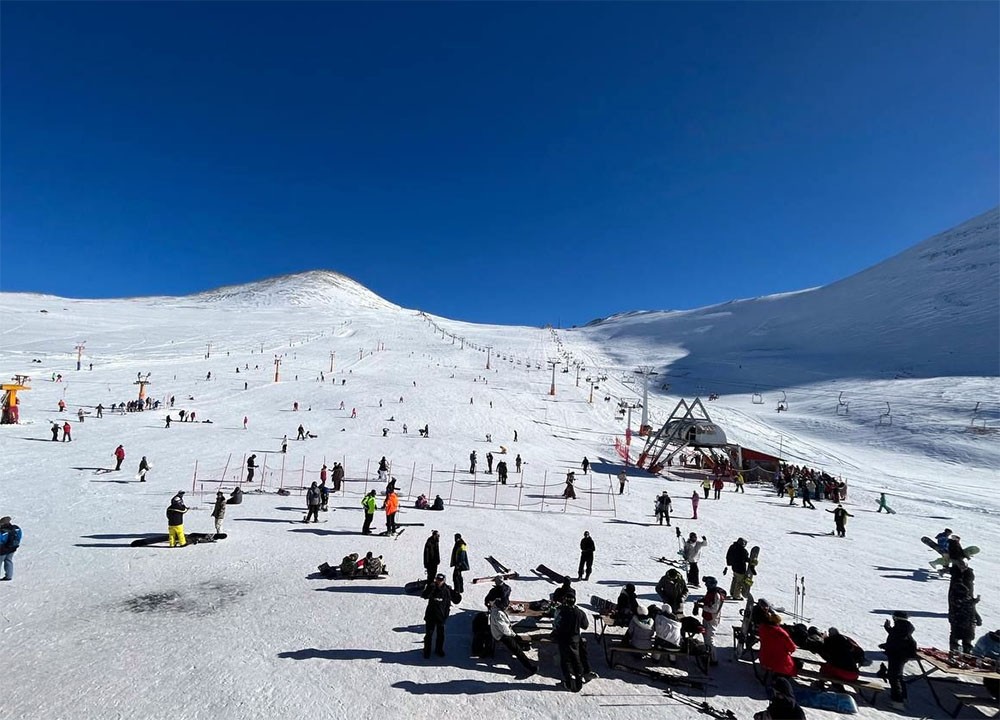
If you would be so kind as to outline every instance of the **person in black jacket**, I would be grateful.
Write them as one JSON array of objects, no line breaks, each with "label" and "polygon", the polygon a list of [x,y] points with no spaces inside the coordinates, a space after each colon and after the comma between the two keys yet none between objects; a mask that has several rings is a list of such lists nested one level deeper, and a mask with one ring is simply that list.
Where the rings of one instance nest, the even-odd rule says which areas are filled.
[{"label": "person in black jacket", "polygon": [[441,560],[439,542],[439,534],[437,530],[433,530],[428,538],[425,542],[423,553],[423,565],[427,572],[428,583],[432,582],[436,574]]},{"label": "person in black jacket", "polygon": [[635,614],[638,608],[638,600],[636,594],[636,586],[631,583],[627,583],[617,599],[617,606],[615,614],[615,625],[624,627],[628,626],[632,618]]},{"label": "person in black jacket", "polygon": [[581,553],[578,571],[578,579],[588,580],[591,574],[595,549],[595,544],[589,533],[585,531],[583,537],[580,542],[580,547]]},{"label": "person in black jacket", "polygon": [[686,580],[679,570],[675,568],[671,568],[662,576],[655,589],[660,598],[665,604],[670,606],[672,614],[676,614],[681,611],[684,601],[688,594],[688,590]]},{"label": "person in black jacket", "polygon": [[581,659],[581,631],[589,628],[588,616],[576,605],[576,594],[572,592],[566,595],[556,613],[553,623],[553,634],[558,646],[560,658],[560,666],[563,677],[563,687],[578,693],[589,678]]},{"label": "person in black jacket", "polygon": [[968,654],[972,652],[973,641],[976,627],[982,622],[976,608],[980,598],[974,596],[974,575],[971,568],[963,568],[959,566],[952,566],[952,580],[949,588],[948,599],[948,618],[950,626],[949,648],[951,653],[963,652]]},{"label": "person in black jacket", "polygon": [[772,694],[771,702],[765,710],[754,714],[754,720],[805,720],[805,713],[796,700],[791,684],[787,678],[777,677],[774,681],[771,688]]},{"label": "person in black jacket", "polygon": [[726,558],[726,562],[733,574],[730,589],[729,599],[734,600],[742,600],[742,590],[743,592],[749,557],[749,553],[746,548],[747,542],[744,538],[738,538],[730,547],[727,552]]},{"label": "person in black jacket", "polygon": [[427,584],[421,596],[428,601],[424,616],[426,627],[423,648],[423,658],[430,658],[432,637],[436,634],[435,651],[436,655],[444,658],[445,624],[449,616],[452,603],[461,603],[461,595],[446,584],[444,575],[439,573],[435,577],[433,582]]},{"label": "person in black jacket", "polygon": [[188,510],[184,503],[183,499],[184,491],[179,491],[172,499],[170,505],[166,510],[166,514],[168,522],[168,539],[170,547],[180,547],[186,545],[186,540],[183,527],[184,515]]},{"label": "person in black jacket", "polygon": [[887,640],[879,646],[884,650],[888,663],[886,670],[886,679],[890,686],[891,701],[895,709],[904,709],[907,696],[906,684],[903,679],[903,675],[906,662],[916,657],[917,644],[913,637],[913,627],[908,618],[908,614],[903,611],[895,611],[892,617],[892,621],[886,620],[884,626],[887,633]]},{"label": "person in black jacket", "polygon": [[502,575],[498,575],[493,578],[494,586],[488,593],[485,599],[485,603],[488,609],[497,602],[500,610],[506,612],[509,605],[511,590],[510,586],[505,583]]}]

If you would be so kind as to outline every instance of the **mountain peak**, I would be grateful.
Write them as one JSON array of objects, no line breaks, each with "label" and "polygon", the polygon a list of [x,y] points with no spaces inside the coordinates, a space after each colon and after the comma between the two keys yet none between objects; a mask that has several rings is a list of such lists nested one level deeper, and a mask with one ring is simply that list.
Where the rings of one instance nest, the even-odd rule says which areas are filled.
[{"label": "mountain peak", "polygon": [[193,295],[188,298],[197,302],[216,303],[222,302],[256,307],[269,306],[285,306],[308,307],[347,306],[377,309],[398,309],[398,306],[382,298],[348,276],[331,270],[313,270],[297,273],[286,274],[249,283],[225,286]]}]

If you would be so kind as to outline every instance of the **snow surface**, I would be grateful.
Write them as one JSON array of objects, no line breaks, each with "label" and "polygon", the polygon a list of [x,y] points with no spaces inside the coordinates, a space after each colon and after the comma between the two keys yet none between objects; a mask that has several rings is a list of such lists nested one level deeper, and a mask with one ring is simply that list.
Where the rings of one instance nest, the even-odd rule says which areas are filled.
[{"label": "snow surface", "polygon": [[[522,573],[512,590],[516,598],[543,598],[554,588],[529,571],[540,563],[574,573],[582,531],[589,530],[598,544],[594,576],[577,592],[615,598],[625,582],[635,582],[647,602],[664,567],[650,559],[677,550],[673,530],[652,525],[652,497],[667,488],[674,497],[680,528],[709,537],[701,570],[721,577],[725,549],[740,534],[763,548],[755,594],[791,608],[794,575],[807,577],[806,612],[820,628],[834,625],[859,640],[877,662],[882,622],[895,608],[911,611],[920,645],[947,646],[946,582],[930,571],[931,553],[918,540],[947,526],[983,551],[975,561],[985,629],[1000,625],[997,544],[1000,385],[998,212],[994,210],[865,272],[824,288],[679,313],[634,313],[576,330],[470,325],[398,308],[337,273],[309,273],[187,297],[88,301],[29,294],[0,295],[0,372],[31,374],[32,389],[21,394],[22,425],[0,427],[3,459],[0,508],[25,530],[14,582],[0,584],[4,669],[0,677],[0,718],[39,718],[451,717],[590,718],[696,717],[642,678],[610,670],[592,642],[591,662],[601,675],[576,696],[555,688],[557,666],[548,659],[534,678],[515,680],[502,647],[493,663],[468,658],[470,620],[489,588],[469,579],[493,574],[484,557],[494,555]],[[834,539],[827,503],[805,513],[761,487],[701,503],[699,521],[691,521],[686,501],[700,480],[695,470],[654,478],[634,471],[626,496],[615,494],[612,479],[620,465],[612,443],[625,432],[615,404],[642,397],[633,372],[639,364],[657,369],[648,400],[652,423],[662,422],[680,397],[720,393],[707,407],[733,440],[841,475],[850,483],[848,538]],[[421,658],[423,600],[403,594],[401,585],[422,575],[422,544],[432,528],[441,532],[444,557],[457,531],[468,540],[471,565],[464,601],[448,623],[447,659]],[[227,541],[178,549],[129,547],[135,536],[165,532],[164,508],[177,489],[188,491],[188,531],[211,531],[210,507],[217,486],[231,489],[248,452],[265,464],[264,489],[227,510]],[[424,522],[396,539],[360,536],[359,500],[385,454],[403,492],[401,522]],[[738,607],[727,605],[710,700],[745,720],[766,705],[749,666],[729,662],[729,624],[738,621]],[[136,373],[151,373],[150,394],[213,422],[164,425],[165,410],[75,421],[75,410],[134,398]],[[345,462],[349,483],[320,525],[303,525],[302,483],[316,479],[323,460]],[[384,555],[392,575],[381,581],[333,582],[315,577],[316,565],[370,549]],[[468,452],[499,454],[505,444],[512,484],[498,488],[485,474],[467,475]],[[48,442],[59,398],[66,398],[74,442]],[[581,374],[557,372],[554,398],[546,362],[563,351],[584,364]],[[909,715],[942,717],[924,686],[913,685]],[[451,503],[444,514],[413,510],[419,492],[443,495]],[[579,476],[579,500],[566,504],[558,497],[568,468]],[[320,436],[277,452],[284,433],[293,439],[299,423]],[[123,472],[100,473],[121,441],[128,454]],[[876,493],[885,490],[898,515],[875,515]],[[133,475],[142,455],[154,466],[145,485]],[[587,376],[607,375],[589,404]],[[85,339],[84,370],[76,372],[74,346]],[[978,401],[986,432],[968,428]],[[878,710],[862,706],[861,717],[887,715],[885,696]],[[585,454],[596,467],[590,476],[578,475]],[[512,471],[517,452],[526,462],[523,478]],[[282,355],[281,382],[272,382],[276,354]],[[877,425],[889,402],[892,426]],[[841,391],[851,411],[835,414]],[[280,482],[293,490],[288,498],[273,493]],[[774,412],[783,392],[790,411]],[[416,435],[427,422],[431,438]]]}]

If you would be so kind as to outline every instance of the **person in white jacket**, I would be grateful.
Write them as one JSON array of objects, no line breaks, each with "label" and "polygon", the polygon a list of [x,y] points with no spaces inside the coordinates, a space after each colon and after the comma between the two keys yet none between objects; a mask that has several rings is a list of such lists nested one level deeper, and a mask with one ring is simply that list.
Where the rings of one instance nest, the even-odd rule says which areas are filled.
[{"label": "person in white jacket", "polygon": [[705,535],[698,541],[696,533],[692,532],[683,547],[683,557],[688,563],[688,575],[687,580],[689,586],[699,587],[699,570],[698,563],[702,549],[708,544]]},{"label": "person in white jacket", "polygon": [[625,635],[625,640],[627,644],[636,649],[649,651],[653,649],[654,626],[653,619],[649,617],[646,607],[639,605],[636,612],[631,619]]},{"label": "person in white jacket", "polygon": [[519,639],[512,626],[509,617],[503,609],[504,605],[502,598],[497,598],[490,604],[489,613],[491,634],[495,641],[502,643],[521,663],[531,676],[538,671],[537,664],[527,657],[521,647]]},{"label": "person in white jacket", "polygon": [[718,665],[714,645],[714,635],[720,624],[722,610],[726,597],[725,593],[718,585],[717,579],[711,576],[705,576],[704,580],[706,588],[706,594],[699,602],[695,603],[695,611],[701,610],[705,634],[705,642],[709,655],[710,665]]}]

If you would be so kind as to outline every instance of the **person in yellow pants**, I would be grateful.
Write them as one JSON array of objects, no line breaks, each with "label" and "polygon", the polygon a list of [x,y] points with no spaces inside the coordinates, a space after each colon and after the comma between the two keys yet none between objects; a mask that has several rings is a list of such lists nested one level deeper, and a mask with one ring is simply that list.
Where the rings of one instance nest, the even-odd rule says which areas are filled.
[{"label": "person in yellow pants", "polygon": [[183,499],[184,491],[179,491],[172,499],[170,505],[166,511],[168,523],[168,539],[170,547],[175,547],[184,546],[186,542],[183,525],[184,514],[188,511]]}]

